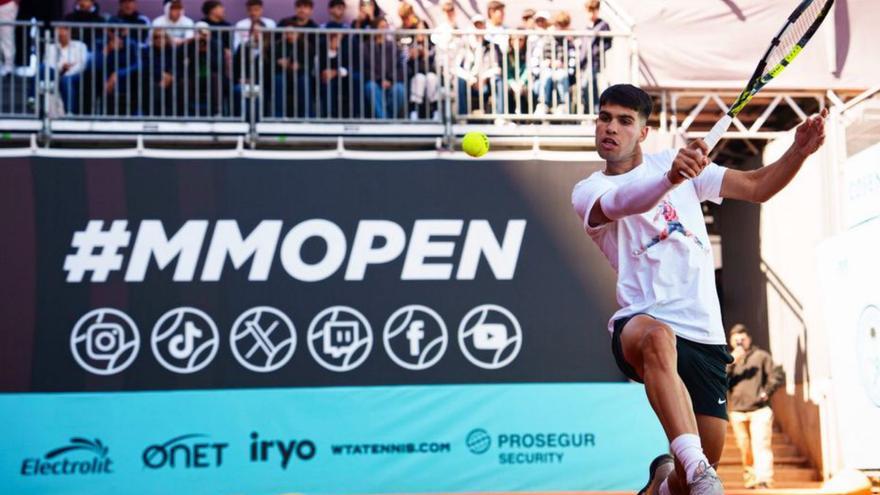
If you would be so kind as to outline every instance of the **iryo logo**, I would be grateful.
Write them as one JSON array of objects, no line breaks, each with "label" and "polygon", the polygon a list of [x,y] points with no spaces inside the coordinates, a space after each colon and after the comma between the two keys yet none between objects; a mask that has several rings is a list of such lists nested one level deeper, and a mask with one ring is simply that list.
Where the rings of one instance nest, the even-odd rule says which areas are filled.
[{"label": "iryo logo", "polygon": [[74,436],[70,441],[71,444],[48,451],[42,458],[27,458],[22,462],[21,471],[21,476],[45,476],[99,474],[113,473],[112,467],[113,463],[108,456],[109,448],[98,439],[91,440]]},{"label": "iryo logo", "polygon": [[229,443],[214,443],[197,441],[193,439],[208,437],[203,434],[188,434],[173,438],[164,443],[151,445],[145,449],[142,455],[142,459],[145,466],[151,469],[170,468],[197,468],[220,467],[223,462],[223,450],[228,447]]},{"label": "iryo logo", "polygon": [[[287,441],[277,440],[260,440],[257,432],[251,432],[250,459],[251,462],[269,462],[280,456],[280,463],[282,468],[286,469],[294,456],[301,461],[307,461],[313,458],[316,454],[316,445],[310,440],[291,440]],[[272,454],[273,450],[277,450],[277,454]]]}]

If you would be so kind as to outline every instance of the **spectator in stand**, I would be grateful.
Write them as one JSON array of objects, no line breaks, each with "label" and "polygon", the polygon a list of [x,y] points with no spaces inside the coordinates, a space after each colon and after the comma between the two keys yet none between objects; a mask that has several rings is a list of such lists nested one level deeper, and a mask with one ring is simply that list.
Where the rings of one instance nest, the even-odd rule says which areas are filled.
[{"label": "spectator in stand", "polygon": [[[474,33],[467,36],[455,59],[453,70],[457,79],[457,114],[461,117],[485,113],[487,105],[488,86],[499,74],[498,66],[494,62],[491,46],[486,40],[484,34]],[[485,29],[486,18],[480,15],[475,15],[471,19],[474,29],[480,31]]]},{"label": "spectator in stand", "polygon": [[544,34],[531,35],[528,40],[529,68],[531,74],[533,98],[537,102],[534,113],[537,117],[549,113],[549,103],[547,99],[547,88],[552,82],[555,40],[551,33],[549,20],[550,16],[549,12],[543,10],[537,12],[535,18],[536,29]]},{"label": "spectator in stand", "polygon": [[173,0],[164,4],[165,14],[153,20],[153,26],[156,28],[162,28],[170,38],[172,43],[176,46],[194,38],[194,21],[185,15],[182,0]]},{"label": "spectator in stand", "polygon": [[[529,72],[528,61],[527,40],[525,35],[515,34],[510,37],[510,48],[507,55],[506,74],[509,101],[514,105],[514,113],[521,114],[530,114],[529,103]],[[527,29],[524,25],[519,29]]]},{"label": "spectator in stand", "polygon": [[[73,12],[66,14],[63,19],[66,22],[99,24],[107,22],[105,17],[100,14],[100,7],[92,0],[77,0]],[[99,43],[103,42],[104,34],[100,31],[104,28],[92,27],[76,27],[72,29],[72,39],[82,41],[87,47],[91,53],[96,53],[100,48]]]},{"label": "spectator in stand", "polygon": [[408,49],[406,59],[406,73],[409,78],[410,99],[411,107],[409,116],[411,120],[428,119],[439,120],[439,112],[440,80],[437,73],[435,46],[430,43],[427,34],[415,34],[413,43]]},{"label": "spectator in stand", "polygon": [[[15,26],[9,25],[0,25],[0,76],[4,76],[12,71],[14,66],[15,50],[16,43],[15,36]],[[18,5],[17,0],[0,0],[0,23],[7,22],[12,22],[16,20],[18,12]]]},{"label": "spectator in stand", "polygon": [[185,94],[189,102],[185,109],[186,115],[198,117],[212,117],[224,114],[224,109],[229,89],[229,78],[231,57],[219,55],[223,49],[221,44],[210,30],[210,25],[203,21],[195,23],[196,33],[193,42],[183,45]]},{"label": "spectator in stand", "polygon": [[[504,33],[505,29],[503,23],[505,15],[505,4],[498,0],[491,0],[487,6],[488,19],[486,40],[493,46],[490,53],[493,66],[497,68],[497,74],[492,77],[492,85],[488,88],[492,95],[493,107],[493,112],[497,114],[504,114],[506,110],[504,103],[505,102],[504,77],[501,69],[509,47],[509,36]],[[503,119],[497,118],[495,124],[503,124]]]},{"label": "spectator in stand", "polygon": [[247,36],[243,37],[244,41],[238,45],[233,57],[233,78],[234,104],[233,111],[235,115],[244,115],[249,111],[246,107],[248,101],[247,96],[254,94],[254,89],[257,82],[254,76],[259,71],[263,49],[262,31],[265,26],[262,20],[258,17],[249,24]]},{"label": "spectator in stand", "polygon": [[[545,79],[543,88],[544,94],[543,102],[551,108],[554,114],[566,115],[569,111],[569,99],[570,85],[575,76],[578,62],[578,53],[574,38],[570,35],[556,35],[551,38],[553,43],[550,66],[550,77]],[[567,12],[561,10],[553,17],[555,31],[565,31],[569,30],[571,18]]]},{"label": "spectator in stand", "polygon": [[322,25],[322,27],[334,29],[345,28],[344,18],[346,10],[345,0],[330,0],[328,4],[328,14],[329,20]]},{"label": "spectator in stand", "polygon": [[460,35],[453,35],[453,31],[458,29],[458,24],[454,0],[442,0],[439,6],[442,14],[438,23],[430,37],[434,49],[437,66],[442,81],[439,86],[452,88],[456,78],[453,74],[453,69],[456,57],[462,44]]},{"label": "spectator in stand", "polygon": [[140,110],[142,115],[153,116],[170,116],[183,109],[176,105],[174,90],[177,83],[176,76],[183,71],[181,57],[176,56],[176,47],[171,37],[165,29],[153,27],[149,45],[142,49],[141,62],[139,68],[139,76],[136,80],[140,86],[135,90],[139,92],[143,107]]},{"label": "spectator in stand", "polygon": [[71,39],[70,28],[60,26],[55,29],[55,42],[47,47],[45,55],[45,64],[49,67],[52,77],[57,83],[65,112],[74,114],[78,112],[80,80],[88,60],[88,50],[83,42]]},{"label": "spectator in stand", "polygon": [[[358,74],[357,80],[352,69],[352,49],[354,45],[347,35],[339,32],[323,34],[319,40],[320,44],[317,54],[318,93],[317,114],[323,117],[338,118],[348,118],[354,115],[353,106],[359,101],[361,93],[361,81]],[[345,0],[328,0],[328,21],[321,26],[328,29],[340,29],[345,28],[344,17],[346,10]]]},{"label": "spectator in stand", "polygon": [[[138,10],[136,0],[119,0],[119,8],[117,14],[109,19],[113,23],[138,25],[147,27],[150,26],[150,19],[140,14]],[[129,32],[128,36],[133,40],[143,44],[147,39],[149,29],[136,29],[126,28]]]},{"label": "spectator in stand", "polygon": [[363,47],[364,67],[365,93],[371,116],[376,119],[395,118],[403,118],[405,107],[405,90],[401,77],[403,72],[399,66],[401,61],[397,45],[393,39],[389,39],[389,24],[383,17],[374,21],[373,26],[378,32],[373,37],[372,42]]},{"label": "spectator in stand", "polygon": [[342,42],[344,36],[339,32],[327,34],[324,43],[317,59],[317,68],[319,76],[319,83],[317,109],[317,114],[324,118],[347,118],[352,116],[350,95],[352,96],[348,82],[351,63],[348,46]]},{"label": "spectator in stand", "polygon": [[282,22],[287,26],[291,26],[305,28],[315,28],[319,27],[312,18],[314,7],[313,0],[295,0],[295,15],[282,19]]},{"label": "spectator in stand", "polygon": [[223,30],[232,26],[225,18],[225,8],[219,0],[206,0],[202,5],[203,18],[200,22],[206,23],[209,27],[218,28],[209,37],[212,43],[218,44],[223,51],[224,55],[227,59],[227,68],[231,60],[231,55],[233,44],[232,30]]},{"label": "spectator in stand", "polygon": [[314,68],[315,60],[315,53],[311,50],[312,44],[307,46],[303,33],[293,28],[297,28],[295,16],[283,19],[278,26],[285,29],[273,44],[273,52],[265,57],[267,61],[275,60],[274,89],[273,100],[275,104],[275,112],[277,116],[292,117],[312,117],[312,94],[311,73]]},{"label": "spectator in stand", "polygon": [[[584,50],[585,57],[582,63],[582,69],[589,69],[592,77],[588,80],[583,78],[588,87],[583,88],[582,92],[586,105],[592,114],[598,110],[599,90],[598,77],[604,67],[605,57],[605,52],[611,48],[613,38],[596,36],[601,32],[610,30],[610,25],[599,16],[601,5],[600,0],[587,0],[586,7],[592,25],[590,27],[594,34],[590,38],[590,51]],[[587,98],[589,94],[593,98]]]},{"label": "spectator in stand", "polygon": [[367,29],[371,28],[376,19],[384,16],[384,12],[379,7],[376,0],[361,0],[359,6],[357,17],[352,23],[351,27],[357,29]]},{"label": "spectator in stand", "polygon": [[246,0],[247,17],[239,21],[235,24],[236,32],[235,30],[234,45],[235,49],[238,49],[241,43],[247,42],[252,26],[259,21],[263,28],[272,29],[276,27],[275,21],[269,18],[263,16],[264,10],[263,0]]},{"label": "spectator in stand", "polygon": [[[302,97],[304,106],[300,106],[300,110],[305,112],[304,116],[313,117],[313,102],[317,87],[315,79],[315,58],[321,41],[318,31],[301,32],[296,43],[297,59],[300,65],[298,73],[299,82],[297,89]],[[281,20],[281,24],[294,28],[319,28],[318,24],[312,19],[314,8],[313,0],[295,0],[295,15]]]},{"label": "spectator in stand", "polygon": [[528,8],[522,12],[521,17],[522,23],[519,28],[526,30],[534,29],[535,25],[535,20],[536,10]]},{"label": "spectator in stand", "polygon": [[102,90],[103,114],[116,115],[133,115],[137,109],[132,103],[136,98],[136,92],[132,91],[132,81],[130,77],[137,73],[139,58],[139,46],[137,42],[129,37],[127,29],[110,25],[106,30],[106,37],[101,50],[94,55],[93,64],[96,86],[98,90]]}]

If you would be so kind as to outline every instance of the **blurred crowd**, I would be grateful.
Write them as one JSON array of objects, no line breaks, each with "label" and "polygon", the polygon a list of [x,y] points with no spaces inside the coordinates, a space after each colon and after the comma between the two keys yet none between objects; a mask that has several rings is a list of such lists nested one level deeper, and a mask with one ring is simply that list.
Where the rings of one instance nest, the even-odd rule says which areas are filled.
[{"label": "blurred crowd", "polygon": [[[431,23],[419,16],[411,3],[400,1],[394,16],[385,15],[375,0],[361,0],[354,21],[345,23],[346,0],[328,0],[328,21],[319,26],[313,19],[314,0],[295,0],[292,15],[278,20],[265,17],[262,0],[245,0],[247,17],[230,23],[222,0],[205,0],[197,16],[190,16],[180,0],[165,1],[164,14],[152,20],[139,13],[137,0],[119,0],[115,13],[107,16],[95,0],[77,0],[74,10],[52,25],[51,41],[44,50],[41,66],[58,88],[54,112],[66,114],[235,116],[248,111],[245,98],[259,93],[262,116],[297,118],[353,118],[430,120],[439,118],[441,95],[449,92],[457,116],[494,115],[499,122],[522,114],[539,115],[585,113],[598,96],[597,80],[613,38],[597,34],[611,29],[599,16],[600,0],[588,0],[585,5],[591,25],[572,27],[569,12],[526,9],[515,23],[505,16],[505,4],[498,0],[489,1],[486,13],[473,16],[462,26],[453,0],[441,1],[439,22]],[[5,47],[1,52],[4,73],[10,72],[11,55]],[[0,31],[0,46],[7,47],[3,37],[12,35]]]}]

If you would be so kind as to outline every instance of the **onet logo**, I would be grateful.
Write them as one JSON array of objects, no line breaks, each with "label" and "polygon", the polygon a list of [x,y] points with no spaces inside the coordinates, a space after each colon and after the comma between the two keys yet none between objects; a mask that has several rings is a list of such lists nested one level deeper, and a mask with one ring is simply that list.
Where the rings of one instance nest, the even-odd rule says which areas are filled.
[{"label": "onet logo", "polygon": [[161,444],[151,445],[145,449],[142,455],[142,459],[145,466],[151,469],[158,469],[166,467],[173,468],[197,468],[220,467],[223,462],[223,452],[229,445],[228,443],[201,441],[195,440],[208,438],[203,434],[186,434],[171,439]]},{"label": "onet logo", "polygon": [[485,429],[478,428],[471,431],[466,438],[466,444],[471,453],[479,455],[487,452],[491,447],[491,437]]},{"label": "onet logo", "polygon": [[42,458],[28,458],[23,461],[20,472],[22,476],[57,476],[85,474],[104,474],[113,473],[112,467],[113,463],[108,456],[109,448],[98,439],[91,440],[79,437],[75,437],[70,439],[70,444],[47,452]]}]

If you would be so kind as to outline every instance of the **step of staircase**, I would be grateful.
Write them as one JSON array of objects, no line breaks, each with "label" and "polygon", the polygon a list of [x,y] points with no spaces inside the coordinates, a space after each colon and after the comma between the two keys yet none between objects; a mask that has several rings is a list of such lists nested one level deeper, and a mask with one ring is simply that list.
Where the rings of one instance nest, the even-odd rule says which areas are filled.
[{"label": "step of staircase", "polygon": [[774,455],[774,484],[773,489],[767,490],[747,490],[744,485],[740,451],[737,445],[732,431],[729,427],[726,438],[725,447],[720,460],[717,471],[725,487],[726,494],[732,491],[757,495],[774,495],[773,490],[810,489],[819,489],[821,485],[817,471],[810,466],[809,461],[780,429],[775,424],[772,439],[772,448]]}]

